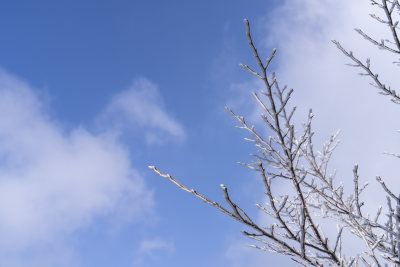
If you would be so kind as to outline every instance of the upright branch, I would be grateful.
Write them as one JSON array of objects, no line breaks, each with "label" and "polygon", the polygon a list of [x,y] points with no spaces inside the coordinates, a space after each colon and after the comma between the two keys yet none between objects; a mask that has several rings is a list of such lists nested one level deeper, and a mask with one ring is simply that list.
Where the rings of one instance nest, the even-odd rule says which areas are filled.
[{"label": "upright branch", "polygon": [[[232,199],[226,186],[220,185],[228,208],[185,186],[170,175],[162,172],[153,166],[148,166],[160,176],[166,178],[181,189],[190,193],[248,227],[250,230],[242,231],[243,234],[258,242],[252,247],[267,251],[287,255],[294,261],[304,266],[358,266],[362,263],[366,266],[386,266],[385,263],[389,263],[393,266],[400,266],[400,230],[400,197],[390,190],[380,177],[376,178],[388,196],[388,210],[386,224],[381,221],[382,206],[379,208],[373,220],[368,213],[363,212],[362,194],[367,185],[359,186],[358,164],[353,168],[354,194],[346,195],[343,185],[335,183],[335,173],[329,173],[329,162],[337,143],[338,132],[332,135],[320,151],[314,150],[312,124],[313,114],[310,109],[307,119],[300,128],[291,121],[297,107],[290,107],[290,101],[293,89],[288,90],[287,86],[280,86],[275,73],[270,71],[272,61],[276,55],[275,48],[266,60],[261,59],[253,40],[248,20],[244,20],[248,42],[258,67],[254,68],[247,65],[239,65],[263,81],[264,90],[252,95],[262,110],[261,119],[269,129],[270,135],[266,138],[261,134],[241,116],[226,107],[226,109],[239,123],[238,128],[246,130],[252,138],[244,138],[256,146],[258,153],[253,155],[254,161],[250,163],[239,163],[258,172],[265,189],[266,203],[255,206],[271,220],[270,226],[261,226]],[[335,41],[339,49],[355,62],[357,67],[363,68],[368,76],[372,77],[377,87],[385,94],[391,95],[394,102],[400,103],[400,96],[380,81],[370,68],[369,59],[365,65]],[[343,234],[347,230],[365,243],[365,250],[357,255],[346,255],[343,250]],[[392,26],[393,38],[397,38],[397,22],[393,22],[393,11],[400,11],[399,1],[385,1],[381,4],[371,1],[385,10],[388,17],[385,23]],[[336,237],[329,241],[321,226],[324,221],[318,217],[336,220],[338,224]],[[400,45],[390,49],[384,42],[380,47],[392,52],[400,51]],[[285,187],[285,194],[281,193],[273,186],[277,183]],[[392,201],[397,204],[393,208]],[[368,39],[367,35],[362,35]]]}]

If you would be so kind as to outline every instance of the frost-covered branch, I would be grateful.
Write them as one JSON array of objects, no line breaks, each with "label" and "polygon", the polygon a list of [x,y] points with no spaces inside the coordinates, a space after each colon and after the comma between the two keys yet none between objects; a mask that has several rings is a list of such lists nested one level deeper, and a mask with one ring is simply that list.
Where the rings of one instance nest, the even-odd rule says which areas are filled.
[{"label": "frost-covered branch", "polygon": [[[335,173],[330,173],[329,161],[338,143],[337,139],[339,131],[331,136],[319,152],[314,147],[312,122],[314,114],[310,110],[304,123],[298,128],[292,120],[296,107],[289,106],[293,90],[285,86],[280,86],[277,76],[270,68],[270,64],[276,55],[275,48],[265,61],[261,58],[252,38],[249,21],[244,20],[248,42],[257,64],[257,69],[243,64],[239,65],[263,81],[264,90],[253,94],[255,101],[262,109],[261,119],[268,126],[270,135],[266,137],[243,118],[230,109],[226,108],[239,124],[238,128],[246,130],[252,138],[244,138],[256,146],[258,153],[253,155],[254,161],[250,163],[239,163],[258,173],[265,189],[266,203],[256,204],[257,208],[272,220],[270,226],[262,226],[232,199],[227,188],[221,185],[228,208],[183,185],[170,175],[162,172],[153,166],[149,167],[160,176],[166,178],[183,190],[192,194],[248,227],[252,230],[241,232],[258,243],[251,246],[266,251],[290,256],[292,260],[304,266],[395,266],[400,267],[400,198],[380,177],[376,178],[387,198],[387,209],[379,207],[374,218],[364,211],[363,193],[368,184],[360,185],[359,166],[355,165],[351,176],[354,186],[351,194],[345,193],[344,184],[335,182]],[[385,11],[386,20],[375,15],[371,16],[381,23],[387,24],[391,29],[394,47],[390,47],[384,42],[379,43],[360,30],[357,30],[362,36],[382,49],[395,53],[400,52],[400,43],[397,36],[397,24],[394,20],[394,12],[400,12],[400,6],[397,0],[379,2],[372,0],[372,3]],[[371,69],[369,60],[364,64],[350,52],[343,48],[339,42],[334,41],[337,47],[370,77],[383,94],[390,95],[395,103],[400,103],[400,96],[396,91],[385,85]],[[344,251],[343,240],[345,233],[352,234],[364,243],[366,249],[360,248],[360,254],[350,255]],[[335,236],[330,241],[325,232],[324,219],[336,221],[338,230]],[[284,194],[279,194],[274,186],[274,180],[289,187]],[[386,218],[380,215],[386,212]]]}]

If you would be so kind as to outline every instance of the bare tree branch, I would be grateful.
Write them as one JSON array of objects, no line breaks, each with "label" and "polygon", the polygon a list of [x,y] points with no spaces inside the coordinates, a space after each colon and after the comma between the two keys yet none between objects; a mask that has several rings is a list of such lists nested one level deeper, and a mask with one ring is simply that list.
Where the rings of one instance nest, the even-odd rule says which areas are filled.
[{"label": "bare tree branch", "polygon": [[[382,217],[383,207],[379,207],[374,218],[363,212],[362,194],[367,185],[360,186],[359,166],[355,165],[353,171],[354,190],[352,194],[345,194],[344,185],[335,183],[335,175],[328,172],[330,159],[338,143],[337,138],[339,131],[331,136],[320,152],[314,149],[312,124],[313,114],[311,110],[301,128],[295,126],[292,120],[296,107],[289,107],[293,89],[288,90],[286,86],[281,87],[275,73],[268,70],[276,54],[275,48],[265,61],[261,58],[252,38],[249,20],[244,19],[248,43],[258,66],[258,70],[243,64],[239,65],[263,81],[264,91],[252,95],[262,110],[261,118],[270,130],[270,136],[264,138],[254,126],[248,124],[245,118],[226,108],[239,124],[238,128],[247,131],[252,137],[244,139],[254,144],[258,152],[252,155],[254,162],[240,164],[258,172],[265,188],[266,204],[256,204],[258,209],[271,218],[272,222],[269,226],[261,226],[247,214],[250,214],[233,201],[226,186],[221,185],[225,200],[230,208],[226,208],[192,189],[188,188],[168,174],[162,172],[153,166],[148,166],[158,175],[167,179],[183,190],[192,194],[248,227],[252,230],[241,232],[261,245],[251,245],[261,250],[290,256],[292,260],[303,266],[362,266],[400,266],[400,198],[378,175],[377,179],[387,196],[386,223]],[[374,14],[370,15],[378,22],[389,26],[393,39],[392,41],[377,41],[358,28],[357,32],[370,42],[382,49],[396,54],[400,54],[400,43],[397,32],[398,24],[394,15],[400,13],[400,6],[398,0],[372,0],[371,4],[384,11],[386,20]],[[371,69],[370,60],[363,63],[350,52],[343,48],[339,42],[333,41],[339,50],[354,62],[353,66],[364,69],[363,75],[369,76],[382,94],[391,96],[393,102],[400,104],[400,96],[396,91],[385,85]],[[349,255],[343,251],[343,236],[345,232],[352,234],[364,243],[365,247],[358,255]],[[321,217],[338,222],[338,231],[332,241],[327,238],[321,225]],[[291,189],[281,195],[274,190],[273,179],[285,184],[289,182]],[[394,200],[395,206],[391,205]]]}]

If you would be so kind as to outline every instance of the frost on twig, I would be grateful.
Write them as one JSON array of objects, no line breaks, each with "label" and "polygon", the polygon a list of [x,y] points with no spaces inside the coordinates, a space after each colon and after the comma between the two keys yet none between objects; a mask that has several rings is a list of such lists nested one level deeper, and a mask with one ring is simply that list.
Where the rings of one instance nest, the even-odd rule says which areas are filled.
[{"label": "frost on twig", "polygon": [[[242,233],[258,243],[251,246],[264,251],[288,255],[294,261],[304,266],[400,266],[400,230],[400,197],[391,190],[379,176],[377,180],[388,197],[386,218],[381,215],[384,208],[380,207],[373,218],[363,210],[362,194],[367,185],[360,186],[359,167],[355,165],[353,171],[354,190],[350,195],[345,193],[343,184],[335,183],[335,174],[329,173],[328,165],[333,152],[338,143],[337,138],[339,132],[333,134],[320,151],[314,150],[312,122],[314,116],[311,110],[301,128],[296,127],[292,120],[296,109],[289,106],[293,90],[279,84],[275,72],[270,72],[269,67],[276,54],[276,49],[265,61],[260,57],[252,38],[249,20],[244,20],[248,42],[259,69],[243,64],[239,65],[263,81],[264,90],[259,93],[252,93],[255,101],[263,111],[261,118],[271,132],[270,136],[266,137],[259,133],[255,127],[248,124],[246,120],[228,108],[225,109],[239,122],[239,128],[248,132],[252,138],[245,138],[254,144],[259,152],[252,157],[256,160],[251,163],[240,163],[252,170],[258,172],[264,186],[267,202],[256,207],[272,219],[270,226],[261,225],[244,210],[232,199],[226,186],[221,185],[227,207],[211,200],[197,191],[190,189],[168,174],[164,173],[153,166],[148,166],[160,176],[166,178],[181,189],[190,193],[250,228]],[[371,42],[391,52],[400,51],[400,44],[397,38],[397,22],[393,22],[394,12],[400,12],[400,6],[397,1],[370,1],[386,11],[387,21],[375,16],[376,21],[390,25],[393,35],[395,47],[389,49],[385,42],[378,44],[360,30],[358,32]],[[400,103],[400,97],[397,92],[384,85],[372,71],[369,60],[364,64],[341,46],[339,42],[334,41],[337,47],[369,75],[383,94],[390,95],[395,103]],[[348,255],[343,249],[343,236],[345,232],[353,234],[365,244],[365,250],[356,255]],[[338,231],[334,238],[328,239],[321,226],[319,216],[338,222]],[[290,182],[293,190],[280,195],[272,184],[273,180]]]}]

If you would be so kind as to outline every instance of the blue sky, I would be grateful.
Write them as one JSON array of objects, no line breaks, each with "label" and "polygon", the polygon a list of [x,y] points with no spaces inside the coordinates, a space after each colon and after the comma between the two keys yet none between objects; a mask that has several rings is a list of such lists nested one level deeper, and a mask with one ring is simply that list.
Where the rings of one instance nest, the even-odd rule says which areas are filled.
[{"label": "blue sky", "polygon": [[[383,122],[377,114],[369,114],[372,100],[354,110],[337,112],[335,101],[343,101],[349,109],[355,106],[339,97],[349,93],[348,85],[356,75],[343,67],[345,59],[331,47],[330,39],[348,40],[346,45],[359,47],[358,39],[353,38],[352,28],[367,21],[367,8],[358,1],[263,1],[120,1],[7,1],[0,10],[0,110],[3,115],[0,122],[0,266],[122,266],[183,266],[265,266],[265,262],[289,266],[285,258],[270,255],[245,247],[252,242],[241,236],[242,226],[151,172],[146,166],[154,165],[215,200],[223,202],[219,187],[221,183],[229,186],[232,196],[261,220],[265,220],[253,206],[261,200],[263,192],[255,174],[235,163],[249,161],[254,148],[241,140],[247,135],[234,128],[235,122],[223,108],[227,105],[253,119],[257,113],[250,96],[250,92],[260,90],[251,75],[238,67],[239,63],[253,64],[253,60],[244,32],[243,18],[248,18],[253,24],[255,38],[265,56],[274,47],[278,47],[278,59],[273,65],[284,80],[301,92],[297,97],[300,113],[312,106],[324,119],[315,121],[323,139],[338,128],[355,132],[344,137],[344,144],[354,144],[353,149],[339,151],[339,155],[356,158],[373,172],[384,164],[357,153],[364,146],[354,128],[361,129],[346,114],[354,114],[363,123],[362,115],[367,114],[369,119]],[[387,143],[371,146],[370,151],[380,151],[395,139],[385,136]],[[337,165],[351,169],[354,161],[336,160]],[[357,78],[354,82],[364,88],[368,82]],[[377,101],[375,109],[382,109],[382,102]],[[334,9],[336,17],[328,16]]]},{"label": "blue sky", "polygon": [[[43,213],[36,216],[15,216],[14,220],[19,221],[9,242],[2,243],[3,265],[59,266],[64,262],[65,266],[218,266],[229,264],[224,252],[230,240],[228,232],[240,237],[237,225],[214,210],[180,191],[148,170],[147,166],[154,164],[183,178],[188,185],[193,185],[213,197],[220,198],[219,183],[242,184],[246,172],[234,163],[247,158],[248,146],[241,144],[241,134],[233,127],[234,122],[223,109],[230,98],[230,83],[249,78],[236,64],[249,58],[242,19],[258,20],[274,7],[274,1],[253,1],[250,5],[243,1],[218,2],[212,1],[68,1],[8,2],[0,10],[0,31],[4,41],[0,43],[0,63],[7,102],[17,102],[8,108],[28,113],[20,118],[15,110],[7,110],[12,120],[21,121],[2,136],[5,144],[12,133],[23,132],[10,149],[5,148],[3,170],[11,178],[4,178],[4,187],[19,175],[16,166],[28,165],[15,189],[8,189],[9,194],[39,194],[32,198],[17,196],[8,201],[17,210]],[[130,104],[151,113],[156,109],[165,116],[159,121],[151,123],[152,118],[140,116],[140,111],[128,111]],[[84,191],[80,194],[72,191],[85,186],[98,188]],[[50,155],[34,159],[31,150]],[[47,164],[59,166],[57,170],[35,166]],[[11,227],[12,222],[4,218],[2,228]],[[35,223],[44,225],[41,233],[30,233],[38,230]],[[115,184],[114,192],[104,191]],[[119,99],[129,99],[127,103],[121,105]],[[126,190],[126,184],[139,189]],[[109,171],[111,176],[97,177]],[[70,192],[57,193],[63,187]],[[51,201],[68,203],[51,205]],[[92,147],[86,148],[86,143],[92,143]],[[126,166],[116,166],[122,161]],[[23,97],[27,103],[19,103]],[[30,228],[22,233],[22,228]]]}]

